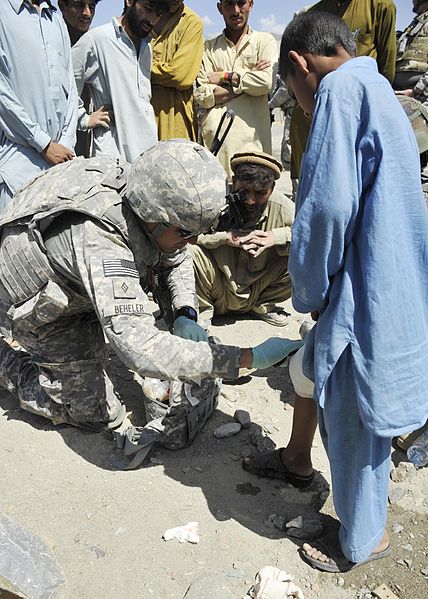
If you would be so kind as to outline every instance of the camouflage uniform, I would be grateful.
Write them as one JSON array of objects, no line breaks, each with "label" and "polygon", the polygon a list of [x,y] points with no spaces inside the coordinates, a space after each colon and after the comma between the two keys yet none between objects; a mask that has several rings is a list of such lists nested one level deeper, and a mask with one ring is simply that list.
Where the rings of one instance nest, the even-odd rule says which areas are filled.
[{"label": "camouflage uniform", "polygon": [[[113,158],[98,157],[90,159],[79,158],[53,168],[22,189],[0,221],[0,297],[12,320],[12,335],[26,351],[18,353],[2,342],[0,350],[0,382],[18,395],[22,407],[53,420],[83,426],[99,423],[106,424],[118,418],[121,406],[106,372],[104,334],[126,367],[144,376],[181,381],[208,377],[233,378],[237,375],[240,355],[238,348],[184,340],[157,329],[148,307],[148,292],[155,267],[160,270],[167,284],[172,308],[196,305],[192,260],[185,248],[172,254],[162,254],[145,225],[131,208],[136,191],[133,174],[138,176],[139,158],[131,167]],[[203,220],[211,209],[207,201],[207,209],[181,225],[196,233],[203,231]],[[160,187],[174,183],[171,173],[163,173],[161,163],[152,165]],[[157,198],[161,190],[152,188],[145,192]],[[174,224],[174,218],[165,213],[164,223]],[[217,181],[208,181],[207,193]],[[198,161],[198,149],[192,160]],[[171,191],[171,200],[179,201]],[[185,178],[178,176],[179,185]],[[180,167],[180,155],[175,160]]]},{"label": "camouflage uniform", "polygon": [[394,89],[400,90],[413,88],[428,69],[428,11],[415,15],[415,17],[401,35],[397,41],[397,53],[396,72],[393,84]]}]

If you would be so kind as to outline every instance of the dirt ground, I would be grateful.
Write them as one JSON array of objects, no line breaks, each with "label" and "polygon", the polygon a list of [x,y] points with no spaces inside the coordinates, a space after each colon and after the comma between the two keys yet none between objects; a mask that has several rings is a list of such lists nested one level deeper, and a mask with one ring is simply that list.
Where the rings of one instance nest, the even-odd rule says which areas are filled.
[{"label": "dirt ground", "polygon": [[[394,548],[390,558],[362,566],[349,574],[322,574],[310,568],[299,556],[299,542],[272,526],[273,514],[283,516],[288,520],[300,515],[320,517],[327,528],[333,524],[334,511],[329,486],[330,478],[328,464],[318,433],[313,448],[314,466],[319,473],[309,490],[299,491],[280,481],[259,479],[241,470],[240,458],[255,450],[250,437],[257,428],[281,447],[287,442],[293,413],[293,395],[287,369],[272,369],[224,385],[217,411],[191,447],[177,452],[158,450],[147,466],[131,472],[116,471],[109,463],[114,445],[109,435],[87,433],[66,426],[54,427],[48,422],[20,410],[15,400],[6,392],[0,393],[0,441],[1,479],[0,512],[38,536],[45,542],[61,570],[65,581],[54,596],[61,599],[182,599],[189,588],[187,599],[240,599],[251,586],[256,572],[266,565],[276,566],[293,575],[307,598],[335,599],[372,597],[372,591],[384,583],[401,599],[426,599],[428,592],[427,532],[428,528],[428,469],[404,471],[402,483],[391,481],[388,527]],[[260,321],[230,318],[215,319],[212,332],[225,343],[251,346],[273,335],[298,338],[298,328],[304,317],[293,312],[289,301],[284,305],[292,315],[290,326],[281,329],[272,327]],[[131,374],[113,359],[123,400],[138,422],[142,414],[141,391]],[[214,439],[213,430],[221,424],[232,421],[236,408],[249,410],[253,423],[252,427],[229,439]],[[198,521],[200,542],[195,545],[162,540],[163,531],[191,521]],[[393,451],[392,477],[400,481],[398,463],[407,459],[403,452]],[[273,125],[276,150],[281,132],[280,124]],[[282,189],[289,189],[289,180],[285,176],[281,182]]]}]

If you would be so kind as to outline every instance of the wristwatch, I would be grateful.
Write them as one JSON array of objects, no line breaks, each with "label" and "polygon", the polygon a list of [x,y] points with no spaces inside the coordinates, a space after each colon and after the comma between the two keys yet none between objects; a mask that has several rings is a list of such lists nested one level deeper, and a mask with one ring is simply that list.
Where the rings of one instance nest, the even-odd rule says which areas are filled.
[{"label": "wristwatch", "polygon": [[188,306],[184,306],[176,310],[175,315],[175,319],[179,317],[180,316],[184,316],[189,319],[194,321],[197,322],[198,318],[197,311],[192,307]]}]

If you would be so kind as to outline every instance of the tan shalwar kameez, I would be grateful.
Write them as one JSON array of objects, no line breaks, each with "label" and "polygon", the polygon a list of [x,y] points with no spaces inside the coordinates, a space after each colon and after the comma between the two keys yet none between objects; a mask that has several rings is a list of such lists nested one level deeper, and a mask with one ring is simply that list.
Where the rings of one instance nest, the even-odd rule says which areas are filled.
[{"label": "tan shalwar kameez", "polygon": [[244,250],[227,245],[225,231],[209,235],[199,235],[197,246],[189,246],[194,262],[196,286],[200,312],[204,318],[212,318],[213,314],[219,315],[231,312],[245,313],[252,311],[263,313],[272,311],[276,304],[291,297],[291,283],[288,271],[288,257],[291,239],[291,228],[294,217],[294,203],[282,193],[274,191],[270,197],[263,215],[254,226],[248,227],[248,231],[255,230],[272,231],[276,241],[276,245],[265,250],[256,258]]},{"label": "tan shalwar kameez", "polygon": [[[235,112],[235,121],[218,155],[219,160],[231,179],[230,159],[236,152],[255,151],[263,151],[271,154],[271,125],[268,104],[268,95],[273,85],[273,68],[277,61],[278,53],[276,41],[271,34],[254,31],[250,28],[237,48],[226,36],[224,32],[214,39],[206,41],[201,69],[197,81],[198,86],[195,91],[195,101],[206,110],[202,118],[202,133],[205,145],[210,148],[220,119],[228,107]],[[208,73],[220,71],[236,72],[241,78],[238,87],[231,87],[237,96],[225,103],[215,104],[214,91],[215,85],[208,82]],[[258,62],[263,59],[270,60],[271,66],[264,70],[253,70]]]}]

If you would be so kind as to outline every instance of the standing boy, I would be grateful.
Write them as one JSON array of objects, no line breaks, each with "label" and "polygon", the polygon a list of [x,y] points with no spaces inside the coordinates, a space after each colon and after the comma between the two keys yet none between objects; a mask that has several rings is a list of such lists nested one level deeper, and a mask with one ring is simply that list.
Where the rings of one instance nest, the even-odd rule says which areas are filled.
[{"label": "standing boy", "polygon": [[386,556],[389,552],[389,539],[385,532],[391,437],[421,426],[427,420],[428,350],[428,273],[427,215],[420,184],[418,148],[408,120],[386,79],[379,75],[375,61],[367,57],[353,58],[355,45],[351,32],[338,16],[319,12],[300,15],[286,29],[282,39],[280,61],[281,75],[305,112],[314,116],[301,172],[289,265],[293,288],[293,305],[299,312],[314,312],[318,322],[306,339],[303,370],[315,383],[314,398],[318,405],[319,426],[330,462],[335,509],[341,524],[340,531],[326,536],[315,546],[303,545],[303,555],[310,564],[325,571],[346,571],[364,562]]}]

